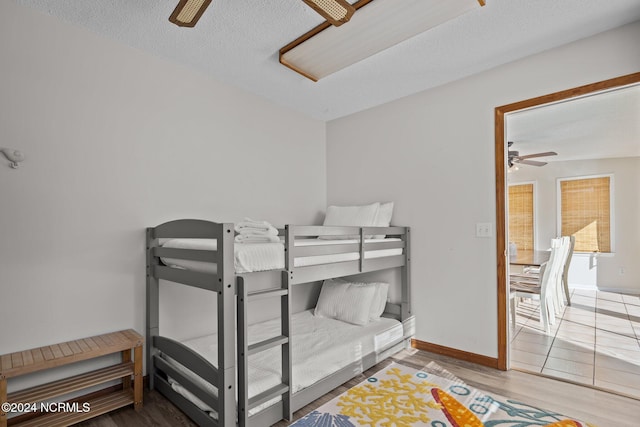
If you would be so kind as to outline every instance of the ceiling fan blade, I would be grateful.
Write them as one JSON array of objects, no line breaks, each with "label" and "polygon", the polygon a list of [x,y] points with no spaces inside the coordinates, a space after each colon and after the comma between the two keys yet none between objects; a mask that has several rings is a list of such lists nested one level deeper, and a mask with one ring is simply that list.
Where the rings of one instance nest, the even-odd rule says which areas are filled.
[{"label": "ceiling fan blade", "polygon": [[355,8],[345,0],[304,0],[302,1],[312,8],[327,20],[328,22],[337,27],[350,20],[355,11]]},{"label": "ceiling fan blade", "polygon": [[543,162],[531,160],[527,160],[517,159],[513,162],[520,164],[528,165],[533,166],[543,166],[547,164],[547,162]]},{"label": "ceiling fan blade", "polygon": [[557,155],[557,153],[555,152],[544,152],[542,153],[538,153],[527,155],[519,156],[520,159],[524,159],[540,157],[553,156]]},{"label": "ceiling fan blade", "polygon": [[209,5],[212,0],[180,0],[178,4],[169,18],[169,21],[181,27],[194,27]]}]

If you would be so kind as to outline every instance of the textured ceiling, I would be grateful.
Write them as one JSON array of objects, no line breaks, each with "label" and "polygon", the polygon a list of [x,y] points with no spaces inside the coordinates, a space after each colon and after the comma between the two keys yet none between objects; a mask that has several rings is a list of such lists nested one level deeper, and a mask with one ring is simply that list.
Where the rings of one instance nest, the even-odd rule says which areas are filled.
[{"label": "textured ceiling", "polygon": [[640,19],[640,0],[487,0],[485,5],[315,83],[278,64],[278,49],[320,23],[323,19],[300,0],[214,0],[194,29],[180,28],[167,21],[178,0],[14,0],[123,43],[198,69],[221,81],[237,86],[317,119],[328,120],[340,117],[492,68],[496,66]]},{"label": "textured ceiling", "polygon": [[507,130],[507,140],[515,142],[510,150],[517,150],[523,155],[541,152],[554,151],[559,155],[538,159],[546,162],[573,160],[630,157],[640,156],[640,83],[626,88],[597,93],[592,95],[512,113],[506,116]]}]

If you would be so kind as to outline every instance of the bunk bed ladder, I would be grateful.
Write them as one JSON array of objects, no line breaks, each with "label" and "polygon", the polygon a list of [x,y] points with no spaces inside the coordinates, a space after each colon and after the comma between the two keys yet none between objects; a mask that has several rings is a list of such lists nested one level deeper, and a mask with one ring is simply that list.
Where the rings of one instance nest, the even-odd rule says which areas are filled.
[{"label": "bunk bed ladder", "polygon": [[[291,380],[292,376],[291,359],[291,306],[289,281],[289,271],[282,271],[281,287],[252,292],[248,292],[243,276],[237,276],[237,290],[238,294],[237,315],[238,377],[238,427],[245,427],[249,425],[249,410],[279,396],[282,396],[282,418],[291,421],[292,417],[291,394]],[[248,331],[247,308],[248,302],[254,299],[280,297],[281,313],[281,335],[250,345],[248,343]],[[248,386],[249,380],[248,376],[249,356],[278,346],[281,346],[281,365],[282,379],[280,384],[249,399],[248,394]]]}]

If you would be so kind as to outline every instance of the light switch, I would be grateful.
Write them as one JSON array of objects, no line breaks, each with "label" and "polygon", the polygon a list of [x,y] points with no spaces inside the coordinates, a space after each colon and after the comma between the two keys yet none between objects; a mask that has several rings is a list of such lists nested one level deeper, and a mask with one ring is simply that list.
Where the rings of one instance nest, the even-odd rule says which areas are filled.
[{"label": "light switch", "polygon": [[492,232],[492,223],[477,223],[476,226],[476,237],[480,237],[487,238],[492,237],[493,233]]}]

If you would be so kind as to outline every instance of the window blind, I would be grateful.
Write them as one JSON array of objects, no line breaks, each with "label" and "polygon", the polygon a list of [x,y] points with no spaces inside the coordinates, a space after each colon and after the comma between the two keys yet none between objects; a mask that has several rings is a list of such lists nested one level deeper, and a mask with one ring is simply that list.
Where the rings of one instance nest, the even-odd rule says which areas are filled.
[{"label": "window blind", "polygon": [[518,250],[534,250],[534,211],[533,184],[518,184],[509,186],[508,204],[509,226],[509,241],[516,244]]},{"label": "window blind", "polygon": [[611,226],[610,211],[610,177],[599,177],[571,180],[564,180],[560,182],[561,200],[561,235],[574,235],[576,239],[574,251],[579,252],[611,252],[611,239],[610,230]]}]

